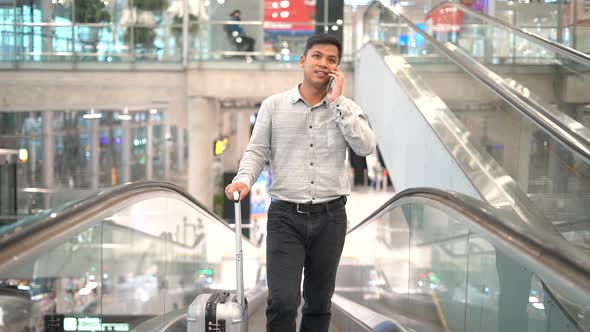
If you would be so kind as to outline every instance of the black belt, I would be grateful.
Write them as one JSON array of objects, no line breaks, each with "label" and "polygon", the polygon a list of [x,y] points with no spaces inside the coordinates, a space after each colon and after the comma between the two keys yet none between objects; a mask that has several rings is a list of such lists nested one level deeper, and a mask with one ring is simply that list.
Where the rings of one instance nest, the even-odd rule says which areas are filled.
[{"label": "black belt", "polygon": [[276,199],[272,199],[272,203],[277,204],[286,208],[291,209],[295,209],[299,213],[314,213],[329,212],[337,209],[341,207],[345,206],[347,200],[346,196],[342,196],[334,200],[322,203],[315,203],[317,204],[309,203],[295,203]]}]

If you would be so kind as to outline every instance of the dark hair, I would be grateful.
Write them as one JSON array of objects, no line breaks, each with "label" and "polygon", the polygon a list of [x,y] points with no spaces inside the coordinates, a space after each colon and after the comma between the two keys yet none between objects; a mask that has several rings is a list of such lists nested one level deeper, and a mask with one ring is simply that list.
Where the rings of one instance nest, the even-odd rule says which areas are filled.
[{"label": "dark hair", "polygon": [[342,47],[340,42],[337,38],[332,35],[321,33],[310,37],[307,41],[305,46],[304,55],[306,55],[308,50],[315,45],[320,44],[330,44],[336,46],[338,50],[338,60],[340,61],[342,54]]},{"label": "dark hair", "polygon": [[229,16],[234,16],[236,14],[240,14],[241,16],[241,11],[239,10],[235,10],[229,14],[231,15]]}]

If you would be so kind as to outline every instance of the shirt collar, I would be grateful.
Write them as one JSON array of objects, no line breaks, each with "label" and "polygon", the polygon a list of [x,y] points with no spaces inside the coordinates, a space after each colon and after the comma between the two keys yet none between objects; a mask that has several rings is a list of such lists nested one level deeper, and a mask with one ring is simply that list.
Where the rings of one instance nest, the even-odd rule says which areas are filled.
[{"label": "shirt collar", "polygon": [[[301,95],[299,91],[299,87],[301,83],[298,83],[291,91],[290,96],[290,100],[292,104],[294,104],[301,100],[301,101],[305,102]],[[323,104],[326,106],[330,103],[328,102],[327,93],[321,101],[319,105]],[[311,105],[314,106],[316,105]]]},{"label": "shirt collar", "polygon": [[292,104],[294,104],[298,102],[299,100],[303,100],[303,99],[299,91],[299,87],[300,83],[299,83],[291,90],[290,99]]}]

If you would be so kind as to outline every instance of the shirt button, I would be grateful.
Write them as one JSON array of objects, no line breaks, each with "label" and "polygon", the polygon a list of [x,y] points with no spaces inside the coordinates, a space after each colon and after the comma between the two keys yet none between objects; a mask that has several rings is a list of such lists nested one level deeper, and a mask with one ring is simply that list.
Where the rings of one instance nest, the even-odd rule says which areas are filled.
[{"label": "shirt button", "polygon": [[313,144],[310,144],[310,147],[313,147]]},{"label": "shirt button", "polygon": [[312,198],[312,200],[315,200],[315,198]]},{"label": "shirt button", "polygon": [[312,166],[315,164],[312,162],[309,164]]},{"label": "shirt button", "polygon": [[314,184],[313,180],[312,182],[311,180],[311,184]]},{"label": "shirt button", "polygon": [[311,130],[313,126],[311,125],[309,127]]},{"label": "shirt button", "polygon": [[337,104],[336,107],[340,107],[340,104]]}]

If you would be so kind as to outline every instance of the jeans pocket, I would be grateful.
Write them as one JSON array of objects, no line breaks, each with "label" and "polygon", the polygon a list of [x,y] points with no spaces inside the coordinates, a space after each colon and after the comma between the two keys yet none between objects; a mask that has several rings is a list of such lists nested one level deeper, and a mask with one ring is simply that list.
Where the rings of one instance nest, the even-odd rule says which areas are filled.
[{"label": "jeans pocket", "polygon": [[332,223],[341,224],[346,224],[347,222],[347,215],[345,205],[334,210],[329,213],[329,218]]}]

